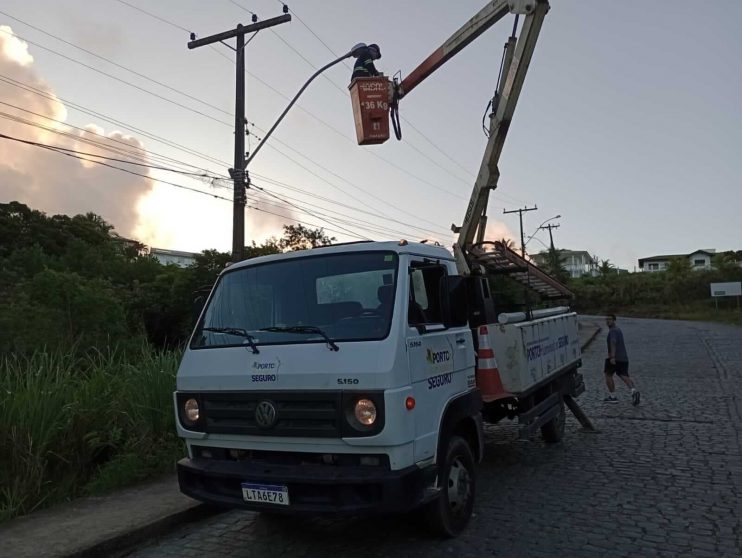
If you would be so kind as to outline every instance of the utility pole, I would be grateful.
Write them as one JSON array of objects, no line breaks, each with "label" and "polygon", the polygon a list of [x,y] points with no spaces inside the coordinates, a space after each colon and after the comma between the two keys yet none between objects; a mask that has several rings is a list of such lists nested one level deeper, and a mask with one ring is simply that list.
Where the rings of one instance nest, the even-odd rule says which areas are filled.
[{"label": "utility pole", "polygon": [[559,228],[559,224],[553,225],[555,224],[549,224],[545,226],[540,226],[539,229],[547,229],[549,230],[550,240],[550,249],[553,251],[555,248],[554,244],[553,239],[552,229]]},{"label": "utility pole", "polygon": [[[523,223],[523,218],[522,216],[524,212],[533,211],[537,210],[537,206],[535,205],[531,208],[525,207],[521,209],[506,211],[508,210],[503,210],[503,214],[518,213],[520,222],[521,250],[522,257],[525,261],[525,243]],[[526,268],[527,285],[524,289],[524,306],[526,317],[529,321],[532,317],[532,314],[530,296],[530,269],[528,261],[525,262]]]},{"label": "utility pole", "polygon": [[[240,24],[234,29],[196,40],[195,34],[191,33],[191,40],[187,45],[190,50],[215,43],[221,42],[236,51],[236,81],[235,114],[234,167],[228,170],[234,183],[233,209],[232,262],[242,261],[244,251],[246,190],[249,186],[249,177],[245,171],[245,135],[246,129],[245,106],[245,35],[251,33],[280,24],[291,21],[291,15],[285,12],[284,15],[257,22],[257,16],[253,15],[253,24],[245,26]],[[222,42],[236,36],[236,49]]]},{"label": "utility pole", "polygon": [[522,256],[525,260],[525,242],[523,224],[523,218],[522,216],[524,212],[533,211],[538,209],[536,205],[531,208],[525,207],[521,209],[511,210],[503,210],[503,214],[519,213],[520,223],[521,249]]}]

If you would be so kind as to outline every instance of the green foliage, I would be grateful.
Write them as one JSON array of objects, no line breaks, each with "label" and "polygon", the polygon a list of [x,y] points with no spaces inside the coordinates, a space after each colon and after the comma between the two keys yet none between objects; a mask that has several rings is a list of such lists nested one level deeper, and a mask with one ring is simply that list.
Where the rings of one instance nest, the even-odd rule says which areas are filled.
[{"label": "green foliage", "polygon": [[328,237],[323,228],[317,229],[310,229],[300,224],[296,225],[284,225],[284,234],[282,238],[274,242],[277,247],[283,252],[300,250],[319,247],[331,244],[336,239],[333,237]]},{"label": "green foliage", "polygon": [[175,458],[184,451],[176,436],[172,403],[178,354],[153,351],[145,345],[133,356],[117,351],[81,353],[78,346],[52,352],[36,351],[27,356],[7,356],[0,360],[0,471],[0,521],[78,495],[117,487],[155,474],[174,470]]},{"label": "green foliage", "polygon": [[598,268],[598,272],[600,276],[604,277],[618,273],[615,267],[610,261],[606,259],[607,260],[601,260],[600,264]]},{"label": "green foliage", "polygon": [[[104,220],[93,214],[51,217],[17,202],[0,204],[0,476],[0,521],[78,495],[113,489],[173,469],[175,460],[184,453],[182,442],[176,437],[172,399],[180,346],[192,329],[191,305],[195,291],[210,287],[231,259],[230,254],[208,249],[197,256],[194,264],[187,268],[161,264],[147,253],[143,245],[118,237]],[[333,240],[322,231],[299,226],[285,226],[283,238],[245,247],[247,258],[327,244]]]},{"label": "green foliage", "polygon": [[684,277],[693,272],[689,259],[685,257],[674,257],[669,260],[665,272],[675,278]]},{"label": "green foliage", "polygon": [[549,248],[547,255],[545,270],[548,274],[562,283],[567,283],[570,277],[569,273],[563,263],[563,257],[559,251],[554,248]]},{"label": "green foliage", "polygon": [[713,282],[727,282],[742,281],[742,268],[735,264],[709,270],[691,270],[686,261],[678,263],[672,262],[667,271],[650,273],[612,274],[596,277],[585,277],[571,281],[570,286],[576,296],[573,306],[576,310],[584,313],[603,314],[610,311],[621,314],[642,317],[681,317],[685,319],[707,319],[736,322],[735,307],[723,308],[717,312],[710,296],[709,284]]},{"label": "green foliage", "polygon": [[[194,264],[185,270],[173,265],[164,266],[147,254],[143,245],[115,236],[110,225],[93,213],[71,217],[62,215],[48,216],[17,202],[0,205],[0,330],[11,334],[0,337],[0,352],[29,353],[44,346],[51,350],[76,342],[81,350],[106,347],[113,340],[118,347],[132,343],[136,346],[142,336],[159,348],[177,347],[186,340],[193,326],[191,308],[194,292],[210,288],[219,274],[231,261],[230,253],[207,250],[198,255]],[[253,244],[245,247],[246,258],[329,244],[334,240],[321,229],[312,229],[299,225],[287,225],[281,239],[272,239],[261,245]]]}]

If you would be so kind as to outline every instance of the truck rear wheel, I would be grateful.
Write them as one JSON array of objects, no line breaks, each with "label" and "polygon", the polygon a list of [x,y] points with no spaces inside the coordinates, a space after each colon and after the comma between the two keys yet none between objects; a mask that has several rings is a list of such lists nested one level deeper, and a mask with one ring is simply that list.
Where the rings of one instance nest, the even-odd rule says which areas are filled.
[{"label": "truck rear wheel", "polygon": [[559,413],[548,422],[541,427],[541,433],[543,440],[547,443],[557,443],[563,439],[565,431],[566,417],[566,413],[564,401],[560,399],[559,406]]},{"label": "truck rear wheel", "polygon": [[429,504],[426,510],[428,523],[435,533],[447,537],[454,537],[461,533],[467,525],[473,509],[476,485],[476,474],[474,458],[468,442],[460,436],[452,436],[448,441],[445,451],[442,455],[441,465],[438,476],[438,484],[440,491],[438,498]]}]

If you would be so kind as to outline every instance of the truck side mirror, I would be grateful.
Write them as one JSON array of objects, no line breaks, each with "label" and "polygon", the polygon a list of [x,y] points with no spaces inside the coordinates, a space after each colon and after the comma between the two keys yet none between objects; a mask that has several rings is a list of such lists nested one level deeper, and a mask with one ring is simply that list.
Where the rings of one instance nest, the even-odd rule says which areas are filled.
[{"label": "truck side mirror", "polygon": [[465,278],[461,276],[443,276],[440,280],[439,290],[440,296],[440,305],[443,322],[446,327],[458,327],[465,326],[468,321],[468,299]]}]

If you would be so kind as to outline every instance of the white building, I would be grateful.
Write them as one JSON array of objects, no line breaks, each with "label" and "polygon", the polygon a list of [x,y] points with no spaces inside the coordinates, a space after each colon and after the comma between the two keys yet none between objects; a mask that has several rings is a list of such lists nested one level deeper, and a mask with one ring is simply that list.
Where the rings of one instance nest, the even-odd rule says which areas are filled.
[{"label": "white building", "polygon": [[[578,278],[586,275],[591,276],[595,276],[598,274],[596,260],[586,251],[563,250],[561,248],[558,252],[563,266],[567,271],[571,278]],[[533,256],[534,261],[541,267],[545,266],[548,259],[548,252],[543,251]]]},{"label": "white building", "polygon": [[187,267],[196,262],[195,259],[196,253],[181,251],[156,248],[151,247],[149,254],[154,257],[163,265],[173,264],[179,267]]},{"label": "white building", "polygon": [[666,270],[670,261],[677,258],[687,258],[692,269],[697,270],[706,270],[711,269],[711,262],[713,257],[716,253],[716,249],[704,249],[697,250],[689,254],[661,255],[638,259],[640,271],[655,272]]}]

